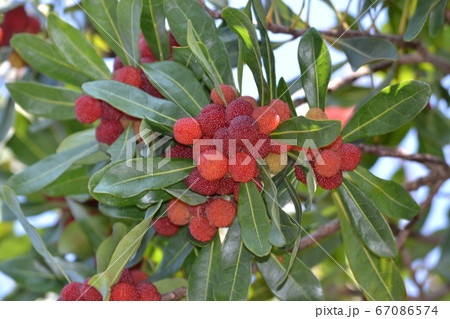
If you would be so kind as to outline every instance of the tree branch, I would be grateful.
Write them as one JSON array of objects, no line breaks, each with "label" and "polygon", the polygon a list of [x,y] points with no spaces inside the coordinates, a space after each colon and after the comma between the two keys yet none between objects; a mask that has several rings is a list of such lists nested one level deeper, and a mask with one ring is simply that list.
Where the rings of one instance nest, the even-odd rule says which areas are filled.
[{"label": "tree branch", "polygon": [[187,293],[186,287],[182,287],[173,291],[162,295],[162,301],[177,301],[181,299],[186,296],[186,291]]},{"label": "tree branch", "polygon": [[301,239],[299,247],[299,251],[308,247],[318,242],[324,238],[329,236],[333,234],[339,230],[340,228],[340,223],[338,218],[335,218],[327,223],[320,226],[311,234],[306,236]]}]

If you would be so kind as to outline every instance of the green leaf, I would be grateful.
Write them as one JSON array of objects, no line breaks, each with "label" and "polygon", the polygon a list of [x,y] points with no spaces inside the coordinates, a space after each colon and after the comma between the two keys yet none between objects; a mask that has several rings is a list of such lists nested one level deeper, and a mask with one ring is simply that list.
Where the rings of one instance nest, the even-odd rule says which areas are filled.
[{"label": "green leaf", "polygon": [[64,276],[69,283],[70,281],[67,275],[54,258],[48,250],[43,240],[35,228],[32,226],[23,213],[20,206],[20,203],[14,191],[10,187],[6,186],[2,186],[2,197],[6,204],[14,213],[29,237],[34,248],[45,260],[51,268],[56,275],[60,275]]},{"label": "green leaf", "polygon": [[414,14],[409,21],[405,32],[402,38],[406,41],[411,41],[415,39],[418,35],[422,29],[425,24],[429,14],[436,7],[440,0],[422,0],[417,2],[416,10],[415,10]]},{"label": "green leaf", "polygon": [[344,213],[347,214],[353,228],[363,243],[375,254],[381,257],[394,258],[397,254],[397,250],[396,243],[390,228],[384,218],[369,198],[355,186],[348,181],[344,180],[343,184],[339,188],[340,195],[346,209]]},{"label": "green leaf", "polygon": [[53,197],[68,196],[73,195],[86,194],[89,179],[88,175],[88,171],[86,166],[80,166],[80,167],[69,169],[53,182],[44,188],[43,191],[46,195]]},{"label": "green leaf", "polygon": [[376,38],[367,36],[369,37],[358,37],[346,39],[340,39],[338,43],[345,53],[354,71],[358,70],[361,66],[382,60],[397,61],[399,57],[396,47],[390,42],[384,39]]},{"label": "green leaf", "polygon": [[293,117],[296,117],[297,115],[296,109],[290,94],[289,89],[289,88],[283,77],[281,77],[278,84],[277,92],[278,98],[282,100],[289,105],[290,110]]},{"label": "green leaf", "polygon": [[190,70],[175,62],[171,61],[163,61],[154,63],[144,64],[142,67],[146,75],[149,80],[161,94],[169,100],[178,105],[184,112],[183,116],[195,116],[199,114],[203,107],[209,104],[209,98],[205,93],[202,86],[195,76]]},{"label": "green leaf", "polygon": [[119,243],[122,238],[126,235],[127,231],[127,227],[122,223],[115,223],[113,226],[113,230],[111,235],[105,239],[103,241],[98,248],[96,253],[97,269],[98,273],[104,272],[107,268],[115,249]]},{"label": "green leaf", "polygon": [[131,61],[131,65],[135,67],[139,66],[140,58],[140,51],[138,46],[140,38],[140,22],[142,7],[142,0],[120,0],[117,6],[117,19],[120,36],[124,43],[124,47],[126,50]]},{"label": "green leaf", "polygon": [[30,194],[39,190],[53,182],[60,176],[74,163],[80,159],[89,155],[96,151],[98,148],[98,144],[92,143],[71,149],[49,156],[30,166],[24,170],[8,179],[7,184],[10,187],[19,194]]},{"label": "green leaf", "polygon": [[132,220],[143,220],[145,216],[145,210],[140,209],[136,206],[111,206],[101,203],[100,203],[98,207],[99,210],[103,215],[115,218],[125,219]]},{"label": "green leaf", "polygon": [[13,124],[14,120],[15,112],[14,101],[11,99],[9,99],[4,108],[0,109],[0,144],[4,140]]},{"label": "green leaf", "polygon": [[432,10],[430,14],[429,25],[429,34],[431,38],[437,37],[442,30],[444,26],[445,22],[446,6],[447,0],[440,0],[436,5],[434,9]]},{"label": "green leaf", "polygon": [[303,116],[297,116],[299,117],[294,117],[282,122],[270,135],[272,139],[280,141],[285,143],[302,147],[305,147],[307,143],[313,141],[315,145],[309,145],[308,147],[320,148],[331,144],[339,135],[341,127],[341,122],[336,120],[315,120],[309,119]]},{"label": "green leaf", "polygon": [[299,63],[302,75],[301,74],[302,85],[304,89],[306,98],[310,107],[320,107],[321,109],[325,109],[326,101],[326,96],[328,88],[328,84],[331,76],[331,68],[332,68],[330,55],[327,47],[325,43],[322,39],[319,33],[315,28],[310,28],[303,36],[299,44],[298,55]]},{"label": "green leaf", "polygon": [[425,107],[431,95],[431,89],[428,84],[420,81],[412,80],[389,86],[381,91],[364,103],[352,117],[343,130],[342,137],[346,143],[364,137],[368,137],[380,135],[394,131],[407,123],[417,116]]},{"label": "green leaf", "polygon": [[175,274],[181,267],[183,263],[186,258],[190,253],[194,247],[187,239],[186,228],[181,228],[178,233],[171,237],[166,245],[163,250],[163,258],[158,268],[154,274],[150,277],[149,281],[156,281],[163,278],[169,277]]},{"label": "green leaf", "polygon": [[211,66],[216,70],[221,83],[233,85],[234,81],[232,75],[230,63],[225,45],[220,38],[213,19],[196,0],[167,0],[163,3],[166,15],[171,31],[180,45],[184,46],[188,45],[187,35],[186,30],[189,30],[188,24],[190,19],[192,26],[192,30],[198,37],[200,42],[205,44],[207,52],[209,52]]},{"label": "green leaf", "polygon": [[138,158],[130,159],[116,163],[108,168],[93,192],[97,193],[105,193],[113,195],[117,197],[124,198],[135,196],[145,191],[152,190],[157,190],[176,183],[187,177],[192,169],[195,168],[191,160],[184,159],[166,158],[154,157],[156,158]]},{"label": "green leaf", "polygon": [[406,300],[406,293],[404,284],[400,273],[393,259],[381,258],[372,253],[367,249],[351,227],[349,218],[343,201],[337,191],[333,191],[332,194],[333,199],[338,208],[338,212],[341,225],[341,232],[343,237],[345,250],[349,265],[356,280],[362,291],[368,300],[381,301],[389,300],[396,301]]},{"label": "green leaf", "polygon": [[154,97],[135,87],[115,81],[96,81],[87,83],[82,86],[84,91],[91,96],[105,101],[127,114],[140,119],[147,119],[172,128],[177,119],[184,116],[177,105],[172,102]]},{"label": "green leaf", "polygon": [[33,82],[14,82],[5,84],[14,99],[23,109],[35,115],[53,119],[61,120],[72,119],[76,118],[74,108],[76,99],[81,96],[81,93],[73,90],[44,85]]},{"label": "green leaf", "polygon": [[221,245],[219,237],[216,237],[208,246],[201,249],[199,254],[196,259],[189,274],[188,282],[187,297],[187,301],[213,301],[213,291],[216,275],[217,277],[219,265],[221,260]]},{"label": "green leaf", "polygon": [[280,300],[312,301],[323,300],[323,292],[319,281],[311,271],[299,258],[295,258],[295,262],[289,275],[285,282],[280,286],[278,286],[278,282],[285,274],[288,266],[289,254],[285,253],[282,253],[278,256],[271,252],[270,255],[257,260],[257,266],[267,284],[271,290]]},{"label": "green leaf", "polygon": [[[88,284],[98,289],[102,294],[105,300],[109,292],[109,288],[115,284],[119,279],[123,270],[130,259],[137,250],[144,236],[151,226],[153,212],[151,215],[132,228],[120,241],[117,246],[105,271],[91,278]],[[160,202],[152,207],[152,211],[154,212],[158,211],[161,206],[161,202]]]},{"label": "green leaf", "polygon": [[169,35],[165,27],[164,4],[164,0],[143,0],[143,5],[141,17],[141,26],[142,32],[154,56],[159,60],[167,60],[169,57]]},{"label": "green leaf", "polygon": [[222,249],[222,255],[219,269],[214,287],[214,299],[224,301],[234,301],[238,300],[243,301],[247,300],[252,278],[252,271],[251,267],[253,258],[254,256],[247,249],[241,239],[239,223],[237,219],[235,219],[227,232]]},{"label": "green leaf", "polygon": [[[171,188],[176,186],[177,185],[175,185],[168,188],[164,188],[164,192],[165,191],[176,198],[177,198],[189,205],[193,206],[200,205],[206,202],[208,198],[205,196],[201,195],[186,188],[180,188],[177,186],[177,188]],[[183,183],[183,187],[185,187],[184,185]]]},{"label": "green leaf", "polygon": [[264,256],[268,254],[272,247],[269,241],[270,228],[271,228],[265,205],[263,200],[254,182],[250,181],[249,183],[240,183],[239,193],[238,214],[242,240],[247,248],[257,256]]},{"label": "green leaf", "polygon": [[243,62],[248,65],[252,72],[257,87],[259,92],[260,100],[261,105],[267,105],[270,99],[270,92],[263,74],[261,56],[261,49],[260,51],[257,35],[254,26],[247,15],[238,9],[228,7],[222,11],[222,15],[226,22],[228,27],[241,38],[240,45],[240,56],[242,54]]},{"label": "green leaf", "polygon": [[197,79],[205,81],[205,85],[211,86],[212,89],[214,86],[210,79],[206,77],[205,71],[203,67],[199,62],[189,47],[172,47],[173,60],[178,63],[181,64],[192,71],[195,75]]},{"label": "green leaf", "polygon": [[85,232],[79,223],[75,221],[72,221],[63,229],[60,236],[58,240],[57,251],[59,255],[73,254],[76,255],[79,260],[85,260],[92,257],[94,253],[92,246]]},{"label": "green leaf", "polygon": [[95,80],[105,79],[109,79],[111,75],[110,71],[91,43],[86,38],[81,31],[60,19],[59,17],[54,14],[50,14],[48,18],[48,28],[49,36],[55,45],[57,49],[69,62],[83,73]]},{"label": "green leaf", "polygon": [[[121,161],[126,159],[128,155],[135,154],[136,144],[137,139],[135,133],[132,122],[128,126],[115,142],[109,147],[107,151],[111,156],[111,162],[113,163]],[[127,151],[131,153],[127,154]]]},{"label": "green leaf", "polygon": [[125,65],[132,65],[133,63],[125,45],[125,41],[122,37],[119,29],[117,16],[118,2],[109,0],[82,0],[83,7],[92,23],[100,34],[124,64]]},{"label": "green leaf", "polygon": [[63,57],[59,53],[56,48],[56,46],[35,35],[24,33],[14,35],[10,43],[23,59],[34,69],[56,80],[62,81],[76,86],[80,86],[85,82],[89,81],[89,77],[83,73],[77,68],[72,65]]},{"label": "green leaf", "polygon": [[353,171],[347,172],[348,176],[351,180],[372,202],[378,209],[382,213],[390,217],[400,219],[410,219],[415,216],[420,212],[420,207],[406,190],[401,186],[395,182],[381,179],[375,176],[369,171],[360,166]]}]

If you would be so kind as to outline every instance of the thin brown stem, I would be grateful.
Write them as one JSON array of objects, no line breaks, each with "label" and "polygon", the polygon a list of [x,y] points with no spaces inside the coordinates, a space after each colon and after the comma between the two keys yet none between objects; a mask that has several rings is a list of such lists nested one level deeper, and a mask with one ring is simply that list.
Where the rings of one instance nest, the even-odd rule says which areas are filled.
[{"label": "thin brown stem", "polygon": [[181,287],[173,291],[162,295],[162,301],[175,301],[180,300],[184,297],[186,296],[187,289],[185,288],[187,287]]}]

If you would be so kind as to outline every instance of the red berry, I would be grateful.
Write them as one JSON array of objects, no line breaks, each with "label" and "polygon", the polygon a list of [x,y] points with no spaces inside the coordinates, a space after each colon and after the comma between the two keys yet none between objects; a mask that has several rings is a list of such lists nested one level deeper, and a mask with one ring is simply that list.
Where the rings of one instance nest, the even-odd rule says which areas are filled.
[{"label": "red berry", "polygon": [[270,147],[270,151],[271,153],[280,154],[288,152],[292,149],[292,145],[285,144],[277,141],[275,140],[271,140],[270,143],[271,143]]},{"label": "red berry", "polygon": [[236,183],[232,178],[226,177],[220,180],[220,185],[216,193],[220,195],[225,195],[232,194],[234,190]]},{"label": "red berry", "polygon": [[341,169],[341,159],[338,153],[332,150],[322,150],[319,157],[317,157],[313,167],[316,173],[324,177],[331,177],[337,174]]},{"label": "red berry", "polygon": [[142,83],[141,78],[140,72],[138,69],[131,66],[124,66],[113,73],[112,79],[135,87],[140,88]]},{"label": "red berry", "polygon": [[198,165],[198,170],[201,176],[205,179],[209,181],[219,180],[223,178],[228,171],[228,159],[221,153],[215,150],[208,150],[200,154]]},{"label": "red berry", "polygon": [[168,152],[164,154],[164,157],[175,158],[181,158],[192,159],[193,155],[193,151],[192,148],[184,145],[180,145],[178,144],[174,146],[168,151]]},{"label": "red berry", "polygon": [[147,281],[144,281],[137,284],[136,287],[140,297],[140,301],[161,301],[161,295],[153,284]]},{"label": "red berry", "polygon": [[235,118],[239,116],[247,116],[251,117],[253,112],[253,108],[251,104],[245,100],[241,99],[237,99],[228,104],[226,108],[226,117],[227,123],[229,123]]},{"label": "red berry", "polygon": [[131,273],[129,269],[124,269],[122,272],[121,276],[118,282],[120,283],[122,282],[133,283],[133,279],[131,275]]},{"label": "red berry", "polygon": [[227,125],[225,114],[225,107],[221,105],[215,104],[209,104],[203,109],[196,119],[200,125],[203,135],[206,136],[212,137],[218,129],[228,126]]},{"label": "red berry", "polygon": [[252,114],[253,119],[257,122],[260,134],[268,134],[275,130],[278,126],[280,122],[280,118],[274,109],[268,106],[262,106],[255,109]]},{"label": "red berry", "polygon": [[156,232],[157,233],[163,236],[171,236],[175,234],[178,230],[179,228],[178,226],[171,223],[167,217],[163,217],[156,220],[153,224],[153,226]]},{"label": "red berry", "polygon": [[124,114],[123,112],[117,109],[108,103],[104,101],[101,101],[102,115],[102,119],[105,120],[115,121],[119,121]]},{"label": "red berry", "polygon": [[168,216],[170,222],[175,225],[180,226],[188,224],[191,216],[189,209],[187,204],[183,202],[178,199],[174,198],[169,203],[167,211],[167,218]]},{"label": "red berry", "polygon": [[63,287],[60,294],[61,296],[61,301],[78,301],[81,295],[81,290],[82,284],[78,282],[71,282]]},{"label": "red berry", "polygon": [[[152,85],[144,72],[145,71],[140,70],[141,84],[141,89],[150,95],[161,99],[165,99],[163,95]],[[145,62],[141,60],[141,63],[147,63]]]},{"label": "red berry", "polygon": [[201,242],[206,242],[211,240],[215,235],[217,231],[216,227],[210,224],[207,218],[202,216],[196,216],[191,219],[189,226],[189,231],[193,238]]},{"label": "red berry", "polygon": [[361,151],[356,145],[348,143],[346,143],[342,145],[342,146],[339,150],[339,154],[341,158],[342,164],[342,170],[345,171],[349,171],[354,170],[358,166],[361,161],[362,157],[362,155]]},{"label": "red berry", "polygon": [[257,102],[253,97],[249,96],[241,96],[240,99],[242,99],[250,103],[255,110],[258,106],[258,103]]},{"label": "red berry", "polygon": [[275,99],[270,102],[270,107],[272,107],[280,117],[280,122],[282,122],[290,118],[291,116],[291,112],[289,106],[283,101],[279,99]]},{"label": "red berry", "polygon": [[103,298],[100,292],[95,288],[89,285],[88,283],[91,278],[87,278],[82,285],[80,289],[81,293],[81,297],[80,300],[85,301],[101,301],[104,299]]},{"label": "red berry", "polygon": [[27,25],[24,32],[33,34],[37,34],[41,29],[40,27],[40,23],[38,19],[34,17],[28,17]]},{"label": "red berry", "polygon": [[96,129],[96,138],[98,142],[103,143],[110,145],[114,143],[114,142],[122,133],[124,129],[123,128],[120,122],[116,121],[104,120],[102,120],[100,124]]},{"label": "red berry", "polygon": [[144,272],[138,269],[134,269],[130,271],[132,279],[134,284],[137,284],[143,281],[144,280],[148,279],[149,276]]},{"label": "red berry", "polygon": [[243,146],[247,143],[253,144],[257,142],[259,135],[258,126],[253,119],[249,116],[238,116],[231,121],[228,130],[229,135],[230,139],[234,139],[237,146]]},{"label": "red berry", "polygon": [[14,33],[19,33],[24,31],[27,25],[28,21],[28,17],[24,6],[19,6],[5,13],[3,21],[3,25],[5,26],[5,29],[10,29]]},{"label": "red berry", "polygon": [[102,116],[102,104],[100,100],[91,97],[87,95],[82,95],[76,100],[75,105],[75,112],[77,119],[80,123],[92,123],[98,119]]},{"label": "red berry", "polygon": [[210,97],[213,102],[220,105],[227,105],[236,99],[236,94],[234,88],[230,86],[224,84],[220,84],[219,86],[226,101],[226,103],[222,100],[219,94],[215,88],[214,87],[212,91]]},{"label": "red berry", "polygon": [[210,224],[216,227],[226,227],[230,226],[234,219],[236,215],[236,208],[234,204],[222,198],[219,198],[212,201],[206,208],[206,212],[207,218]]},{"label": "red berry", "polygon": [[203,195],[211,195],[215,194],[218,189],[220,185],[220,180],[212,181],[208,181],[201,177],[200,173],[199,173],[197,168],[195,168],[191,173],[184,181],[186,186],[193,191]]},{"label": "red berry", "polygon": [[[158,61],[155,57],[153,53],[147,43],[145,38],[141,38],[139,41],[139,49],[141,56],[141,58],[145,58],[146,59],[146,63],[149,62],[156,62]],[[141,63],[143,63],[142,61],[141,59]]]},{"label": "red berry", "polygon": [[264,158],[269,154],[271,147],[271,140],[269,136],[265,134],[260,134],[257,141],[251,145],[254,146],[251,148],[247,145],[243,147],[243,152],[247,153],[253,156],[255,159]]},{"label": "red berry", "polygon": [[295,166],[295,175],[298,180],[305,184],[307,184],[306,176],[305,175],[303,171],[300,166],[296,165]]},{"label": "red berry", "polygon": [[140,300],[140,297],[138,292],[135,286],[132,284],[125,282],[120,282],[112,287],[111,290],[110,297],[110,301],[136,301]]},{"label": "red berry", "polygon": [[200,139],[202,135],[201,129],[199,123],[193,118],[181,118],[176,121],[173,129],[174,135],[175,140],[180,144],[189,145],[193,144],[195,139]]},{"label": "red berry", "polygon": [[117,55],[114,60],[113,70],[115,71],[124,67],[124,64],[123,63]]},{"label": "red berry", "polygon": [[168,32],[169,36],[169,41],[170,47],[180,47],[180,45],[176,40],[171,31]]},{"label": "red berry", "polygon": [[205,203],[198,205],[193,206],[189,205],[188,208],[190,212],[193,217],[197,216],[201,216],[206,217],[205,210],[205,209],[209,202],[213,201],[212,200],[210,197]]},{"label": "red berry", "polygon": [[339,187],[342,183],[343,177],[341,172],[338,172],[337,174],[331,177],[324,177],[320,175],[316,174],[316,178],[318,185],[324,189],[333,189]]},{"label": "red berry", "polygon": [[215,133],[213,138],[216,142],[221,141],[221,147],[219,146],[216,147],[218,151],[221,151],[223,155],[227,157],[229,156],[230,146],[230,139],[228,131],[228,128],[224,127],[219,129],[215,132]]},{"label": "red berry", "polygon": [[323,148],[326,149],[330,149],[334,151],[338,151],[341,147],[343,143],[341,134],[339,135],[335,141],[329,145]]},{"label": "red berry", "polygon": [[245,183],[250,181],[256,176],[257,172],[257,164],[254,158],[248,154],[242,153],[237,153],[235,157],[230,160],[229,171],[234,181],[239,182]]}]

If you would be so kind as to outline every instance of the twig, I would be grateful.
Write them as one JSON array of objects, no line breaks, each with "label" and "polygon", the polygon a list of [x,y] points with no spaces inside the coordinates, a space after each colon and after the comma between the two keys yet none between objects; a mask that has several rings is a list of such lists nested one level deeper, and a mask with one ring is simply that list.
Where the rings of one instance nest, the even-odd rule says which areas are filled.
[{"label": "twig", "polygon": [[186,287],[182,287],[173,291],[162,295],[162,301],[176,301],[181,299],[186,296],[186,291],[187,293]]},{"label": "twig", "polygon": [[303,237],[300,242],[299,248],[299,252],[300,251],[318,242],[324,238],[329,236],[333,234],[339,230],[340,228],[340,223],[338,218],[335,218],[327,223],[320,226],[313,233],[308,236]]}]

